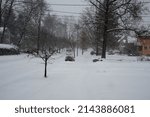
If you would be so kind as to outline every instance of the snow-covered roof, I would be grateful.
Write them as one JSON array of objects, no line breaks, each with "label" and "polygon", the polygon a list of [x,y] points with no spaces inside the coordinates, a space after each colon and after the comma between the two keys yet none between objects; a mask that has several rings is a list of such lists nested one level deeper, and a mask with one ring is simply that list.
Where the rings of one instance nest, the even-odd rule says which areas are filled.
[{"label": "snow-covered roof", "polygon": [[13,49],[11,48],[17,49],[18,47],[14,45],[6,44],[0,44],[0,49],[4,48],[5,49]]}]

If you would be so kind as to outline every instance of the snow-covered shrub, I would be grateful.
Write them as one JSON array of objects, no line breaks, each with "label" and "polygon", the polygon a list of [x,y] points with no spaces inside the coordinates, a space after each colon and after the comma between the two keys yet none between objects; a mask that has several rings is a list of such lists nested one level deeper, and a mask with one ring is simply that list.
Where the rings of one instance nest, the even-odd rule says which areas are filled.
[{"label": "snow-covered shrub", "polygon": [[100,60],[98,59],[93,59],[93,62],[98,62]]},{"label": "snow-covered shrub", "polygon": [[13,45],[5,44],[0,44],[0,55],[15,55],[19,54],[19,51],[17,47]]},{"label": "snow-covered shrub", "polygon": [[150,57],[148,56],[141,56],[136,59],[139,61],[150,61]]}]

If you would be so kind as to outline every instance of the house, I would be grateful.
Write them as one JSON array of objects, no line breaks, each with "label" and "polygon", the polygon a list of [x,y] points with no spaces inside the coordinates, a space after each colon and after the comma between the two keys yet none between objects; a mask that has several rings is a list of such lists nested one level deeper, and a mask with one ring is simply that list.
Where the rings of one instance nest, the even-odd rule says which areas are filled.
[{"label": "house", "polygon": [[150,56],[150,36],[139,36],[137,40],[138,50],[139,54],[142,55]]},{"label": "house", "polygon": [[119,41],[119,48],[120,54],[125,54],[131,56],[138,56],[139,54],[137,50],[137,46],[136,41],[134,37],[126,37],[120,40]]}]

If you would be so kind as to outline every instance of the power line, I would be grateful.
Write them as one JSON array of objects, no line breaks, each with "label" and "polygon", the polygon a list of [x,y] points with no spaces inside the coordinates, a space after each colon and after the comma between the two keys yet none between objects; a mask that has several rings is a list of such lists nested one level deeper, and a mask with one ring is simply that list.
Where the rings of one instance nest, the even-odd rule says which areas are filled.
[{"label": "power line", "polygon": [[[54,14],[49,14],[52,16],[65,17],[72,17],[79,18],[81,16],[73,15],[66,15]],[[45,15],[47,15],[46,13]]]},{"label": "power line", "polygon": [[78,7],[87,6],[91,6],[93,5],[80,4],[49,4],[47,5],[56,6],[68,6],[69,7],[74,6]]},{"label": "power line", "polygon": [[53,16],[66,17],[78,17],[80,16],[70,15],[62,15],[54,14],[50,14]]},{"label": "power line", "polygon": [[[74,14],[80,14],[81,15],[83,13],[73,12],[60,11],[51,10],[51,12],[53,12],[63,13]],[[141,17],[150,17],[150,15],[141,15]]]},{"label": "power line", "polygon": [[83,13],[72,12],[60,11],[58,11],[52,10],[52,12],[64,13],[75,14],[81,14]]},{"label": "power line", "polygon": [[[94,6],[91,4],[58,4],[54,3],[54,4],[49,3],[48,5],[55,6],[78,6],[76,7],[81,6],[81,7],[84,6]],[[148,2],[143,2],[145,1],[141,2],[142,3],[150,3],[150,2],[146,1]]]},{"label": "power line", "polygon": [[140,2],[143,3],[150,3],[150,2]]},{"label": "power line", "polygon": [[[53,4],[49,3],[47,3],[48,5],[57,6],[92,6],[94,5],[86,4],[60,4],[62,3],[58,4],[54,3]],[[34,2],[24,1],[19,0],[15,2],[22,3],[32,3]],[[150,3],[150,2],[146,1],[142,1],[141,3]]]},{"label": "power line", "polygon": [[150,15],[148,15],[146,16],[147,15],[142,16],[141,14],[141,17],[150,17]]},{"label": "power line", "polygon": [[145,18],[149,18],[150,16],[150,15],[141,15],[141,17]]},{"label": "power line", "polygon": [[[65,4],[59,3],[61,4],[52,3],[54,4],[48,3],[47,4],[47,5],[56,6],[70,6],[68,7],[75,6],[79,7],[82,6],[80,7],[85,6],[91,6],[93,5],[83,4]],[[17,1],[15,2],[22,3],[31,3],[33,2],[25,1]],[[34,4],[36,4],[35,2]]]},{"label": "power line", "polygon": [[[92,6],[94,5],[86,4],[54,4],[56,3],[52,4],[50,3],[47,5],[56,6],[78,6],[76,7],[81,6],[81,7],[84,6]],[[143,3],[150,3],[150,2],[140,2]]]}]

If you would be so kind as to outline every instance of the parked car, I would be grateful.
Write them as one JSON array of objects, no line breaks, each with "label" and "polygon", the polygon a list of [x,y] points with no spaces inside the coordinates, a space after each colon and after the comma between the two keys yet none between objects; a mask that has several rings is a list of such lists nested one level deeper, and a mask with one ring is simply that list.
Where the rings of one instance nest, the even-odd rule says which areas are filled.
[{"label": "parked car", "polygon": [[91,51],[90,53],[91,55],[95,55],[97,53],[95,51]]},{"label": "parked car", "polygon": [[65,61],[75,61],[74,57],[70,56],[66,56]]}]

